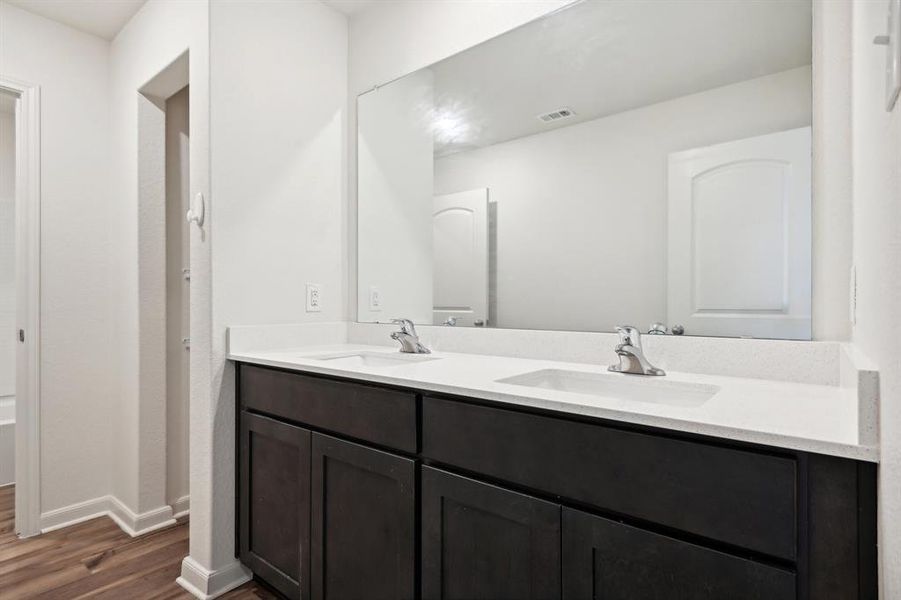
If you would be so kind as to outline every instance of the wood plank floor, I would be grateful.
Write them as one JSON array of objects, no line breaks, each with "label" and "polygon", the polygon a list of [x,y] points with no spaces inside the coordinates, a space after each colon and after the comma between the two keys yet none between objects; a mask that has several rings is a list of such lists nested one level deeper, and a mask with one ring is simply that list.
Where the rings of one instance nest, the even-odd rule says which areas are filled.
[{"label": "wood plank floor", "polygon": [[[110,518],[103,517],[28,539],[18,539],[14,532],[14,486],[0,488],[0,596],[3,600],[26,599],[56,600],[97,599],[124,600],[189,600],[194,598],[175,583],[182,559],[188,552],[188,528],[187,521],[137,538],[128,537]],[[274,595],[253,581],[221,597],[230,600],[276,599]]]}]

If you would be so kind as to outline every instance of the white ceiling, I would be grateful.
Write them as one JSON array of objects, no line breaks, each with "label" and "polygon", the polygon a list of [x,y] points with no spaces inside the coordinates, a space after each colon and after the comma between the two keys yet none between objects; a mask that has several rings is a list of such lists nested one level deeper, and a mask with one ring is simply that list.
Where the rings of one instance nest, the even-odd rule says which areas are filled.
[{"label": "white ceiling", "polygon": [[[453,125],[452,142],[436,135],[436,155],[484,146],[797,67],[811,64],[811,0],[752,1],[744,0],[587,0],[507,33],[432,66],[437,115]],[[566,107],[578,116],[548,125],[538,119],[537,115]]]},{"label": "white ceiling", "polygon": [[6,2],[38,15],[51,19],[87,33],[111,40],[144,4],[147,0],[5,0]]},{"label": "white ceiling", "polygon": [[323,3],[349,16],[356,14],[369,7],[376,4],[376,0],[322,0]]},{"label": "white ceiling", "polygon": [[[36,14],[111,41],[122,28],[142,7],[146,0],[3,0],[11,4]],[[356,14],[365,9],[376,4],[377,0],[322,0],[323,3],[349,16]]]}]

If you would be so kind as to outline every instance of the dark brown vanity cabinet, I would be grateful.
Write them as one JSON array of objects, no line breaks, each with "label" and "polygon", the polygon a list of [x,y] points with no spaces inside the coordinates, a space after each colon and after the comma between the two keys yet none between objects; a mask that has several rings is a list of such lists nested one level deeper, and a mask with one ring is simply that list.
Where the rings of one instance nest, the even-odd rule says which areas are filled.
[{"label": "dark brown vanity cabinet", "polygon": [[526,600],[540,600],[560,597],[560,505],[429,467],[422,467],[422,598],[430,600],[489,600],[503,598],[516,598]]},{"label": "dark brown vanity cabinet", "polygon": [[788,600],[796,598],[796,577],[792,571],[763,564],[575,510],[563,508],[563,600],[589,599],[620,600],[666,600],[676,598],[707,600]]},{"label": "dark brown vanity cabinet", "polygon": [[243,364],[238,364],[238,545],[240,559],[260,578],[289,598],[344,600],[366,599],[483,600],[868,600],[876,600],[875,464],[459,398]]},{"label": "dark brown vanity cabinet", "polygon": [[423,400],[423,454],[429,458],[494,478],[610,511],[788,560],[795,560],[797,549],[798,466],[795,458],[750,451],[581,422],[426,396]]},{"label": "dark brown vanity cabinet", "polygon": [[[416,597],[416,497],[417,462],[413,459],[317,431],[310,428],[349,429],[345,434],[375,442],[387,440],[385,428],[401,434],[390,441],[415,447],[416,430],[404,409],[415,415],[415,395],[396,394],[365,386],[349,386],[346,398],[336,393],[335,382],[256,368],[245,368],[239,389],[241,409],[238,414],[238,557],[260,578],[289,599],[353,599],[382,600]],[[344,423],[341,414],[356,413]]]},{"label": "dark brown vanity cabinet", "polygon": [[309,598],[310,498],[311,434],[309,430],[250,413],[240,415],[239,433],[238,530],[240,559],[256,574],[290,599]]},{"label": "dark brown vanity cabinet", "polygon": [[372,600],[388,600],[415,597],[415,564],[416,464],[413,460],[320,434],[314,434],[312,444],[312,513],[311,526],[312,598],[338,600],[357,598]]}]

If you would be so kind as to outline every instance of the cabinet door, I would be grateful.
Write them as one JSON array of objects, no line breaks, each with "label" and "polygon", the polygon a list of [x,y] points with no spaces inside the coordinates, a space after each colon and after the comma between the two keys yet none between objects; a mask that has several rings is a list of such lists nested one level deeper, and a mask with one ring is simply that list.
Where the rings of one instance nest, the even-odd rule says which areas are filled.
[{"label": "cabinet door", "polygon": [[592,598],[609,600],[787,600],[796,598],[794,573],[657,534],[571,509],[563,508],[563,600],[582,600]]},{"label": "cabinet door", "polygon": [[342,600],[357,598],[371,600],[394,600],[409,599],[415,597],[415,520],[416,516],[415,461],[388,453],[320,434],[313,434],[312,449],[312,598]]},{"label": "cabinet door", "polygon": [[239,550],[241,561],[268,583],[290,599],[309,598],[310,455],[311,433],[307,430],[245,412],[240,415],[240,474]]},{"label": "cabinet door", "polygon": [[539,600],[560,598],[560,506],[545,501],[428,467],[422,467],[422,576],[423,596],[424,600]]}]

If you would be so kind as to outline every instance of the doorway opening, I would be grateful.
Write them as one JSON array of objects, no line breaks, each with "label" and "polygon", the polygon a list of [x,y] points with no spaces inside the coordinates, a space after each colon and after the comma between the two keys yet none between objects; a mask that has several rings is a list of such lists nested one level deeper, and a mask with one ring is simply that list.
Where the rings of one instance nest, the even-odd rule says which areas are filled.
[{"label": "doorway opening", "polygon": [[14,504],[14,529],[22,538],[39,534],[40,492],[40,410],[40,154],[40,89],[36,85],[0,77],[0,339],[0,475],[0,488],[5,507]]},{"label": "doorway opening", "polygon": [[189,495],[188,452],[189,394],[189,366],[190,246],[188,224],[185,218],[190,202],[189,121],[189,87],[187,86],[166,100],[166,339],[167,455],[167,502],[172,506],[175,518],[188,513]]},{"label": "doorway opening", "polygon": [[16,188],[16,108],[19,95],[0,89],[0,488],[8,488],[0,492],[5,497],[14,493],[15,473],[15,443],[16,355]]}]

